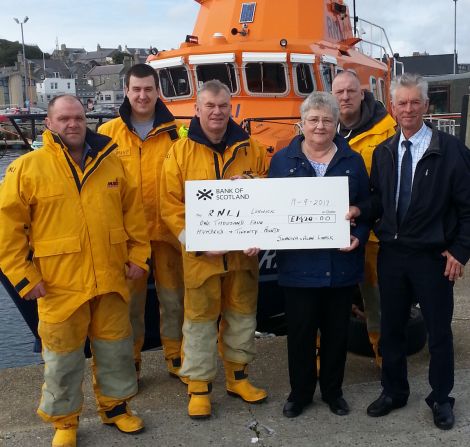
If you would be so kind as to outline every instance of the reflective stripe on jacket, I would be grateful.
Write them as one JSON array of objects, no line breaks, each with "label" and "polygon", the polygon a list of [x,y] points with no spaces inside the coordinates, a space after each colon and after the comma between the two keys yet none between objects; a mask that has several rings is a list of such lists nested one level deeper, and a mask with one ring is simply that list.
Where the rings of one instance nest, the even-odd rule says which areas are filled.
[{"label": "reflective stripe on jacket", "polygon": [[63,321],[85,302],[95,296],[115,291],[127,300],[129,295],[125,277],[125,263],[130,261],[148,270],[150,251],[142,207],[138,198],[138,189],[126,176],[121,161],[112,152],[116,146],[106,137],[87,131],[87,142],[91,148],[91,157],[87,158],[83,173],[72,159],[59,136],[47,130],[43,135],[44,147],[20,157],[11,164],[0,187],[0,267],[22,297],[43,279],[47,296],[38,300],[40,320],[53,323]]}]

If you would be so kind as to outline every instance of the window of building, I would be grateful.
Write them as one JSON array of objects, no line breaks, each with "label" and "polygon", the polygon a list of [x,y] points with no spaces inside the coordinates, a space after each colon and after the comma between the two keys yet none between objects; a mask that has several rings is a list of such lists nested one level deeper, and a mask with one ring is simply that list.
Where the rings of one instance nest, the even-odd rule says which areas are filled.
[{"label": "window of building", "polygon": [[58,83],[54,83],[54,88],[57,89],[58,89]]},{"label": "window of building", "polygon": [[450,113],[450,85],[430,85],[428,94],[429,98],[429,107],[428,114],[445,113]]},{"label": "window of building", "polygon": [[216,79],[227,85],[232,93],[238,92],[238,85],[236,76],[236,72],[234,64],[230,63],[222,63],[220,64],[205,64],[196,66],[196,75],[198,86],[209,80]]},{"label": "window of building", "polygon": [[111,95],[108,95],[108,94],[104,96],[104,100],[107,101],[111,101]]},{"label": "window of building", "polygon": [[54,78],[60,78],[60,73],[58,72],[54,72],[53,75]]},{"label": "window of building", "polygon": [[315,81],[313,73],[312,65],[305,63],[294,64],[293,71],[294,69],[294,83],[296,92],[300,95],[306,96],[312,92],[316,89]]},{"label": "window of building", "polygon": [[260,62],[249,62],[244,65],[244,71],[246,78],[246,88],[250,93],[273,94],[282,94],[287,92],[286,66],[282,63]]},{"label": "window of building", "polygon": [[167,98],[183,97],[191,95],[191,88],[187,68],[184,66],[177,66],[175,67],[167,67],[159,69],[158,72],[160,79],[160,83],[162,95]]},{"label": "window of building", "polygon": [[87,79],[87,75],[85,74],[83,74],[82,77],[83,79]]},{"label": "window of building", "polygon": [[51,95],[47,95],[47,100],[49,101],[51,99]]},{"label": "window of building", "polygon": [[122,101],[124,99],[124,95],[121,93],[117,93],[116,96],[116,101]]},{"label": "window of building", "polygon": [[54,89],[54,83],[51,82],[50,85],[50,89]]},{"label": "window of building", "polygon": [[67,82],[67,89],[70,90],[71,86],[70,82]]}]

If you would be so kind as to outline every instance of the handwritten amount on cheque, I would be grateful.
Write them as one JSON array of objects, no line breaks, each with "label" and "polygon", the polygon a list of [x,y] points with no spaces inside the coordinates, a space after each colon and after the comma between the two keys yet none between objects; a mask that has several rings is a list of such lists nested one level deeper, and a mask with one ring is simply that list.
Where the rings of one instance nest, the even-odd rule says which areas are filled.
[{"label": "handwritten amount on cheque", "polygon": [[[257,217],[248,217],[240,216],[240,210],[222,209],[220,210],[209,210],[208,215],[209,219],[201,219],[199,226],[204,228],[200,228],[195,232],[200,235],[205,234],[222,234],[226,231],[231,234],[257,234],[262,232],[267,233],[280,233],[282,229],[278,227],[265,225],[262,215],[275,214],[275,210],[265,209],[252,209],[250,214]],[[283,216],[278,216],[286,219],[282,224],[304,224],[313,223],[317,224],[326,223],[332,223],[336,222],[336,214],[332,211],[322,211],[322,214],[290,214]],[[303,236],[278,236],[278,240],[301,240],[324,239],[332,239],[332,236],[320,236],[307,235]],[[253,226],[258,226],[261,228],[253,228]]]}]

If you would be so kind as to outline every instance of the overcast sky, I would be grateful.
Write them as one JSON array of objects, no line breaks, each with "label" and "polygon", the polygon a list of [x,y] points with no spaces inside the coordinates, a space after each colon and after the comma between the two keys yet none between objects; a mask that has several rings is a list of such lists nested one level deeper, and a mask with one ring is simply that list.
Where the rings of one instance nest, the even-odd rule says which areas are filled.
[{"label": "overcast sky", "polygon": [[[21,42],[20,26],[13,21],[14,16],[22,21],[26,15],[30,19],[24,26],[25,43],[36,44],[45,52],[52,52],[58,39],[59,45],[64,43],[69,47],[83,47],[89,51],[95,50],[98,42],[102,48],[114,48],[118,45],[133,47],[167,49],[177,47],[187,34],[191,34],[199,5],[193,0],[78,0],[71,2],[60,0],[0,0],[0,38]],[[411,55],[415,51],[433,54],[453,53],[454,43],[454,0],[360,0],[356,0],[357,15],[385,27],[393,50],[403,56]],[[457,49],[459,63],[470,62],[470,0],[457,0]],[[352,14],[352,0],[346,0]],[[370,34],[370,28],[361,30]]]}]

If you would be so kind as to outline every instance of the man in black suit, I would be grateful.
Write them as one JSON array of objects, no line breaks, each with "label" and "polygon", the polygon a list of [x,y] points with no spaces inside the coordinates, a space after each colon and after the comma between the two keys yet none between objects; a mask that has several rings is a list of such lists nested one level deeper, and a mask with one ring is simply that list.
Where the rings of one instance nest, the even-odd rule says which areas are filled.
[{"label": "man in black suit", "polygon": [[374,230],[380,242],[378,258],[378,276],[381,299],[381,346],[383,358],[382,381],[383,392],[367,409],[368,415],[374,417],[384,416],[393,410],[405,406],[410,392],[407,376],[406,341],[405,331],[413,298],[418,297],[428,332],[430,357],[429,380],[432,390],[425,400],[432,410],[435,425],[443,430],[454,426],[453,404],[455,399],[449,396],[454,384],[454,357],[451,324],[453,312],[453,282],[463,275],[463,269],[470,256],[470,151],[455,137],[439,131],[422,120],[428,108],[427,83],[419,76],[405,73],[392,82],[391,92],[393,113],[400,127],[396,134],[381,144],[374,153],[371,174],[371,197],[370,217],[375,221]]}]

